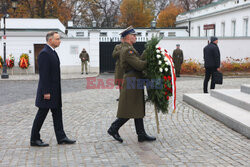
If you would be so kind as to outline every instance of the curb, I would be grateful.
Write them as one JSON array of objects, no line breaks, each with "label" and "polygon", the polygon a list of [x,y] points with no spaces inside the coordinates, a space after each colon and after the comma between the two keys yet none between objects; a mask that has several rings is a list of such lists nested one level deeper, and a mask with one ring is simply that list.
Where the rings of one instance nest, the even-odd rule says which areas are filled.
[{"label": "curb", "polygon": [[[33,74],[31,75],[9,75],[9,78],[7,79],[2,79],[0,76],[0,81],[38,81],[39,79],[39,75],[37,74]],[[78,75],[74,74],[62,74],[61,76],[61,80],[79,79],[84,79],[90,77],[97,77],[101,74],[93,73],[95,74],[84,75],[76,74]]]}]

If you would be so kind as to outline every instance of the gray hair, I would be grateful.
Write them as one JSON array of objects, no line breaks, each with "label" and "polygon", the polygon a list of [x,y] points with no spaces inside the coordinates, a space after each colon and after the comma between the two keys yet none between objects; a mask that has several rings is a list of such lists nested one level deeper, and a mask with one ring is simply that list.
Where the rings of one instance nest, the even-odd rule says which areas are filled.
[{"label": "gray hair", "polygon": [[49,31],[46,36],[46,40],[48,43],[49,39],[50,38],[54,36],[54,34],[58,34],[58,32],[53,31]]}]

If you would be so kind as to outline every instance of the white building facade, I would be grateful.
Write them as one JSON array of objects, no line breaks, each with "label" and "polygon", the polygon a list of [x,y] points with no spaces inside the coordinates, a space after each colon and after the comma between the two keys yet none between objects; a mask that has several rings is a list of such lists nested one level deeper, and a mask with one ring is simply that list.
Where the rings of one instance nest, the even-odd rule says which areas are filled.
[{"label": "white building facade", "polygon": [[[60,58],[61,66],[61,73],[76,73],[80,71],[81,62],[79,58],[79,54],[84,47],[90,56],[90,72],[94,72],[99,73],[100,69],[100,42],[120,42],[120,34],[124,29],[117,29],[79,28],[70,27],[66,28],[58,19],[38,19],[22,18],[18,19],[12,18],[6,18],[6,40],[4,40],[3,35],[3,19],[1,19],[0,25],[1,29],[0,34],[1,41],[0,46],[0,56],[3,57],[3,42],[6,41],[6,59],[11,53],[15,59],[15,65],[13,69],[15,74],[22,73],[26,73],[26,71],[19,69],[18,64],[21,53],[25,53],[29,55],[30,67],[29,65],[28,72],[31,73],[36,73],[38,69],[37,60],[36,60],[39,53],[46,43],[45,37],[48,31],[57,31],[61,36],[61,44],[56,50]],[[186,27],[177,27],[179,28],[167,29],[153,29],[153,32],[158,32],[158,35],[170,37],[174,37],[178,36],[187,37],[189,33],[186,31]],[[136,40],[146,42],[152,35],[152,29],[146,28],[143,28],[135,30],[139,32]]]},{"label": "white building facade", "polygon": [[177,18],[176,23],[177,27],[180,26],[188,26],[189,32],[191,37],[207,37],[211,36],[226,37],[250,37],[250,25],[249,21],[250,17],[250,0],[218,0],[218,1],[203,7],[180,14]]},{"label": "white building facade", "polygon": [[[165,37],[188,37],[188,34],[187,27],[183,26],[185,27],[167,28],[159,28],[153,29],[155,31],[157,31],[160,36]],[[107,42],[110,41],[116,42],[114,41],[120,41],[120,33],[125,29],[121,28],[101,28],[103,29],[99,29],[100,33],[100,41],[104,42],[107,41]],[[73,38],[84,38],[89,37],[89,30],[92,30],[88,28],[83,28],[67,27],[67,36]],[[149,34],[152,30],[152,29],[150,28],[135,28],[135,30],[137,33],[137,41],[147,41],[148,37],[149,39]]]}]

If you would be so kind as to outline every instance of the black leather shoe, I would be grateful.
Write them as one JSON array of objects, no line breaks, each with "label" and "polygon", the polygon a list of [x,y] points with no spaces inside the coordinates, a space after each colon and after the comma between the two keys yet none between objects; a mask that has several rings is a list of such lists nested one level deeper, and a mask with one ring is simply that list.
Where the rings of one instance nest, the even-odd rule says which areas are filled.
[{"label": "black leather shoe", "polygon": [[58,143],[59,144],[73,144],[77,141],[75,140],[71,140],[67,137],[65,137],[65,138],[60,140]]},{"label": "black leather shoe", "polygon": [[30,141],[30,146],[35,146],[42,147],[46,147],[50,145],[46,143],[45,143],[41,140],[37,140],[33,141]]},{"label": "black leather shoe", "polygon": [[108,130],[108,134],[110,135],[116,140],[122,143],[123,141],[124,140],[120,137],[119,133],[114,131],[110,128]]},{"label": "black leather shoe", "polygon": [[145,135],[138,135],[138,142],[151,141],[155,141],[156,139],[156,138],[152,136],[153,137],[146,135],[148,134],[143,134]]},{"label": "black leather shoe", "polygon": [[119,101],[119,98],[117,98],[116,101]]}]

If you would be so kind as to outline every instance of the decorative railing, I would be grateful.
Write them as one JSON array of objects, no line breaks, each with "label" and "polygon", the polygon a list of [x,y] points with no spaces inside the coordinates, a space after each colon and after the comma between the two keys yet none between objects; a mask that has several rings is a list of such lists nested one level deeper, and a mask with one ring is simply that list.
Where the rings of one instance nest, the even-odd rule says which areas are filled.
[{"label": "decorative railing", "polygon": [[[121,38],[119,37],[99,37],[99,41],[102,42],[120,42],[121,40]],[[148,40],[148,38],[146,37],[136,37],[137,42],[147,42]]]}]

